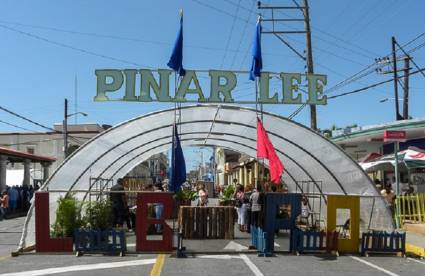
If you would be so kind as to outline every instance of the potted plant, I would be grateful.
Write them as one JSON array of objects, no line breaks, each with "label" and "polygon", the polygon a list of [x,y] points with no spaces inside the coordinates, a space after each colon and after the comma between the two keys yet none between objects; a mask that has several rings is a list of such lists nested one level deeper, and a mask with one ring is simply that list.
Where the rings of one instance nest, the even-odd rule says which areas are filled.
[{"label": "potted plant", "polygon": [[84,225],[83,219],[81,217],[81,205],[79,201],[72,195],[69,194],[64,197],[61,196],[58,200],[58,207],[56,213],[56,220],[52,227],[51,233],[52,237],[73,237],[74,231]]},{"label": "potted plant", "polygon": [[177,192],[175,196],[176,200],[179,204],[179,206],[190,206],[192,201],[197,199],[197,192],[192,190],[188,188],[182,188],[181,190]]},{"label": "potted plant", "polygon": [[222,206],[233,206],[234,204],[234,198],[235,188],[233,185],[229,185],[225,188],[224,188],[223,192],[219,199],[219,205]]}]

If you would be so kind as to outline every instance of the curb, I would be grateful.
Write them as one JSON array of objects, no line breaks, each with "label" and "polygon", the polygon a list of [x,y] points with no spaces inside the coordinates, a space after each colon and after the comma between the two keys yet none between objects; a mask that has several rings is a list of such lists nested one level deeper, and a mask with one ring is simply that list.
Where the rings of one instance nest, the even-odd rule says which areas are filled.
[{"label": "curb", "polygon": [[425,257],[425,248],[421,247],[408,243],[406,243],[406,253],[408,253],[416,255],[421,257]]}]

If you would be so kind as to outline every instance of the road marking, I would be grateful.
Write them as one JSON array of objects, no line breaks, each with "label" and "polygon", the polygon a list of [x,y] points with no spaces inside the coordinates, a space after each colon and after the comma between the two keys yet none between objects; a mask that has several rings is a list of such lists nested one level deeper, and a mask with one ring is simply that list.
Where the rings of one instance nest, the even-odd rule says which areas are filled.
[{"label": "road marking", "polygon": [[29,271],[8,273],[4,274],[0,274],[0,276],[36,276],[54,274],[69,272],[82,271],[94,270],[112,268],[124,267],[133,266],[137,266],[151,264],[153,264],[157,261],[154,259],[145,259],[141,260],[118,262],[100,263],[94,264],[82,265],[78,265],[63,267],[59,267],[51,268],[36,270]]},{"label": "road marking", "polygon": [[223,259],[228,260],[233,258],[236,259],[241,259],[241,257],[239,256],[223,255],[200,255],[202,256],[197,256],[197,258],[212,259]]},{"label": "road marking", "polygon": [[374,264],[357,257],[353,256],[349,256],[353,259],[360,262],[365,264],[378,270],[392,276],[399,276],[398,274],[394,273],[383,268]]},{"label": "road marking", "polygon": [[159,254],[153,267],[150,273],[150,276],[160,276],[161,274],[162,268],[164,264],[165,260],[165,255],[163,254]]},{"label": "road marking", "polygon": [[425,265],[425,262],[420,261],[409,257],[410,258],[406,258],[408,259],[416,262],[421,264]]},{"label": "road marking", "polygon": [[244,254],[240,254],[241,259],[245,262],[245,263],[251,270],[254,274],[256,276],[265,276],[262,273],[254,263]]},{"label": "road marking", "polygon": [[233,241],[230,241],[224,248],[224,250],[231,250],[239,252],[244,250],[248,250],[248,247],[245,246],[240,244]]}]

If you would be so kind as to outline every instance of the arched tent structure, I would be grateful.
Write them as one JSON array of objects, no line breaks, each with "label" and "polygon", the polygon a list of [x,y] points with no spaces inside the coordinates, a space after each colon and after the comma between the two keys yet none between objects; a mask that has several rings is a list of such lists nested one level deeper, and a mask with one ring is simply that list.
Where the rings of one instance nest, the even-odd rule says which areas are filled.
[{"label": "arched tent structure", "polygon": [[[285,172],[282,178],[291,191],[295,192],[297,181],[309,181],[315,184],[322,195],[329,194],[356,195],[362,196],[361,218],[364,225],[376,228],[389,230],[393,228],[390,212],[369,178],[359,166],[340,148],[319,134],[295,122],[271,113],[263,113],[263,123],[285,167]],[[175,109],[169,109],[144,115],[122,123],[94,137],[65,160],[49,179],[41,190],[90,190],[90,177],[111,178],[115,180],[126,175],[134,167],[155,154],[169,150],[172,139],[172,129]],[[228,105],[198,105],[181,107],[180,135],[183,146],[202,145],[220,146],[256,157],[256,119],[257,113],[255,109]],[[23,231],[20,248],[34,244],[34,211],[32,206],[28,214]],[[54,221],[59,193],[50,193],[50,211],[51,221]],[[323,184],[320,189],[319,181]]]}]

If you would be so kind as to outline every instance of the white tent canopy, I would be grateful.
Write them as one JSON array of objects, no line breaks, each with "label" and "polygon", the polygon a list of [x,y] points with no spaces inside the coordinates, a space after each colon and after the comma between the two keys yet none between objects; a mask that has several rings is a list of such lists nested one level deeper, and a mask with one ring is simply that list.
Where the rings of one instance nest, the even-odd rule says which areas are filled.
[{"label": "white tent canopy", "polygon": [[[322,194],[340,194],[365,196],[362,198],[361,219],[372,228],[393,229],[391,216],[369,178],[357,163],[353,160],[340,148],[319,134],[295,122],[274,114],[264,113],[263,118],[264,126],[285,167],[285,172],[282,178],[292,192],[296,191],[297,181],[311,181]],[[131,169],[155,154],[169,150],[172,137],[172,127],[174,119],[174,109],[155,112],[124,122],[94,137],[66,159],[52,175],[42,189],[47,190],[90,190],[90,177],[110,178],[115,180],[126,175]],[[227,148],[256,157],[256,110],[237,106],[223,105],[197,105],[181,107],[179,131],[183,146],[211,145]],[[22,247],[34,244],[34,211],[32,207],[28,214],[20,245]],[[54,220],[57,205],[56,201],[60,194],[53,192],[50,196],[50,218]],[[323,183],[320,191],[319,182]],[[326,215],[326,210],[321,211]]]}]

